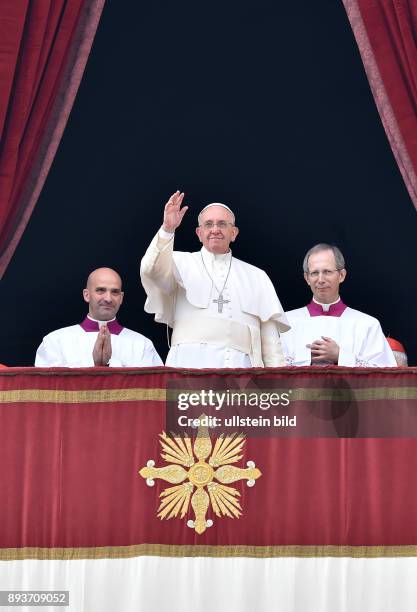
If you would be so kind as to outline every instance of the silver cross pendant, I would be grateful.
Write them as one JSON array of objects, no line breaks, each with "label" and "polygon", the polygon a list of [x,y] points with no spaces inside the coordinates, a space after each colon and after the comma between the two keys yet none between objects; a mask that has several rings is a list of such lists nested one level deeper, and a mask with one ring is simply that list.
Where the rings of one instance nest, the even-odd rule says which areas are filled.
[{"label": "silver cross pendant", "polygon": [[218,304],[218,313],[222,313],[223,311],[223,304],[229,303],[231,301],[229,300],[224,300],[223,297],[222,293],[220,293],[218,299],[213,299],[213,302]]}]

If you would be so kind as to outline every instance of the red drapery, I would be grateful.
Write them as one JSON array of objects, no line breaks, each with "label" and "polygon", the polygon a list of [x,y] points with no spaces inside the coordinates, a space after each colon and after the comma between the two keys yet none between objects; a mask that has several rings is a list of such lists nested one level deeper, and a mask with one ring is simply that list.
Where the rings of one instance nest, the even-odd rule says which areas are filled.
[{"label": "red drapery", "polygon": [[[391,610],[404,612],[417,609],[417,490],[415,486],[417,462],[417,369],[293,368],[238,370],[177,370],[165,368],[100,368],[75,369],[13,368],[0,370],[0,581],[2,592],[67,592],[72,610],[79,612],[193,611],[245,612],[277,610],[297,612],[354,610],[372,612]],[[255,423],[245,437],[222,437],[217,426],[201,435],[194,429],[188,440],[177,425],[168,426],[168,417],[182,418],[183,394],[227,389],[257,395],[264,402],[266,389],[292,400],[266,409],[250,404],[251,416],[297,415],[297,425],[290,434],[275,424],[267,425],[267,436],[261,437]],[[197,403],[189,398],[198,413],[210,411],[211,402]],[[306,430],[305,423],[322,425],[322,433]],[[225,422],[226,405],[213,412]],[[346,417],[353,428],[345,438]],[[179,436],[163,436],[163,431],[179,432]],[[383,434],[379,423],[385,419],[388,426]]]},{"label": "red drapery", "polygon": [[0,278],[4,273],[29,219],[50,168],[77,92],[105,0],[3,0],[0,5]]},{"label": "red drapery", "polygon": [[417,51],[416,47],[417,25],[417,4],[415,0],[392,0],[388,1],[370,0],[343,0],[361,55],[370,85],[379,113],[396,160],[414,205],[417,209]]},{"label": "red drapery", "polygon": [[[156,368],[17,369],[0,370],[0,422],[3,439],[0,449],[0,499],[8,502],[0,504],[0,560],[31,558],[110,558],[147,555],[188,556],[312,556],[417,556],[417,493],[414,485],[417,463],[416,419],[417,391],[416,368],[383,370],[294,368],[274,370],[200,371]],[[167,411],[183,415],[172,400],[172,382],[180,389],[209,389],[257,390],[290,391],[291,401],[287,406],[261,410],[251,405],[252,416],[289,413],[298,415],[297,425],[291,433],[275,425],[267,425],[268,437],[260,437],[260,431],[254,424],[240,448],[216,455],[217,429],[210,429],[211,442],[205,460],[199,455],[199,473],[191,474],[196,465],[195,431],[188,456],[184,443],[162,443],[161,434],[167,430]],[[194,520],[198,504],[182,499],[171,515],[158,516],[165,489],[190,482],[193,496],[197,478],[211,493],[205,509],[212,526],[199,534],[187,523]],[[230,499],[236,489],[240,513],[217,512],[209,479],[225,483]],[[349,413],[360,437],[361,421],[374,422],[374,437],[345,438],[339,423]],[[253,486],[247,486],[248,475],[226,471],[251,467],[260,469]],[[312,416],[322,424],[323,434],[308,434],[303,423],[311,422]],[[378,425],[386,416],[391,421],[384,435]],[[145,470],[167,468],[154,476]],[[227,467],[221,478],[214,469]],[[215,413],[224,419],[226,407]],[[328,437],[328,423],[332,424],[333,436]],[[210,408],[206,405],[197,408],[206,412]],[[154,485],[145,479],[153,476]],[[214,467],[210,477],[209,461]],[[201,477],[208,472],[208,482]]]}]

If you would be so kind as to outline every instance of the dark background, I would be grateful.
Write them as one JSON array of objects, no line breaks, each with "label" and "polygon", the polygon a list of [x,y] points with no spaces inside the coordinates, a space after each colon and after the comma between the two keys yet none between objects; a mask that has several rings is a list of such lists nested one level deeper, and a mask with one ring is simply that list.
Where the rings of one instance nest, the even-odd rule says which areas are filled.
[{"label": "dark background", "polygon": [[286,310],[304,305],[311,296],[302,276],[301,265],[305,251],[316,242],[335,242],[346,255],[348,275],[341,294],[348,305],[378,317],[385,332],[404,342],[412,365],[417,363],[417,320],[409,305],[417,302],[414,267],[416,216],[379,119],[350,26],[341,1],[329,0],[287,2],[234,0],[205,3],[154,1],[147,6],[134,0],[122,2],[107,0],[85,74],[58,153],[29,225],[1,283],[3,314],[0,361],[9,365],[31,365],[42,336],[54,329],[79,322],[87,311],[80,295],[89,271],[101,265],[116,268],[124,278],[125,300],[119,315],[120,322],[152,338],[164,359],[166,352],[165,328],[143,312],[144,294],[138,276],[140,258],[161,222],[163,205],[175,189],[185,190],[190,208],[175,241],[178,250],[195,250],[200,247],[194,234],[197,213],[208,201],[223,201],[234,209],[241,232],[233,254],[268,271]]}]

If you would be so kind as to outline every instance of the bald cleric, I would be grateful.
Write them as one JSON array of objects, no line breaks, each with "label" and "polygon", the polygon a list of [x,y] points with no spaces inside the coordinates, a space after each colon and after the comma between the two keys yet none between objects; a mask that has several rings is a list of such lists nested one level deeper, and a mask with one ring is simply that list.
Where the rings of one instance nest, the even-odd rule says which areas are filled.
[{"label": "bald cleric", "polygon": [[235,216],[228,206],[218,203],[209,204],[199,213],[196,233],[202,245],[201,250],[192,253],[173,251],[174,232],[180,225],[189,206],[182,206],[184,194],[176,191],[169,199],[164,209],[163,224],[148,248],[141,264],[141,280],[147,295],[145,311],[154,314],[157,322],[165,323],[173,328],[171,347],[165,365],[177,367],[204,368],[240,368],[285,365],[279,334],[289,328],[279,300],[271,281],[264,271],[234,257],[229,247],[237,238],[239,231],[235,224]]},{"label": "bald cleric", "polygon": [[86,288],[82,291],[84,300],[89,306],[88,314],[82,323],[53,331],[46,336],[37,351],[35,363],[36,367],[91,367],[95,366],[136,367],[161,366],[162,362],[151,341],[144,336],[120,325],[116,319],[117,313],[123,301],[122,281],[118,273],[109,268],[99,268],[89,275]]}]

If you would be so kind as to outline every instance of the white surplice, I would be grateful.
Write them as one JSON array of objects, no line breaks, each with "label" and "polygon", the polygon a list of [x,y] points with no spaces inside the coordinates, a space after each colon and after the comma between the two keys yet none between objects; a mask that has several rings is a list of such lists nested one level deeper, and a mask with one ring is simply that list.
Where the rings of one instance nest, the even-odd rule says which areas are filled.
[{"label": "white surplice", "polygon": [[[44,338],[36,353],[35,366],[40,367],[93,367],[94,363],[92,355],[98,332],[94,331],[86,331],[78,324],[53,331]],[[141,367],[162,366],[163,363],[150,340],[141,334],[124,327],[119,334],[111,334],[112,354],[109,364],[112,367]]]},{"label": "white surplice", "polygon": [[285,356],[288,365],[303,366],[311,365],[311,351],[306,345],[320,339],[324,336],[329,337],[335,341],[340,347],[338,365],[352,367],[396,367],[396,361],[383,333],[379,322],[376,318],[351,308],[347,307],[340,316],[311,316],[307,307],[285,312],[292,329],[282,336],[282,343]]}]

